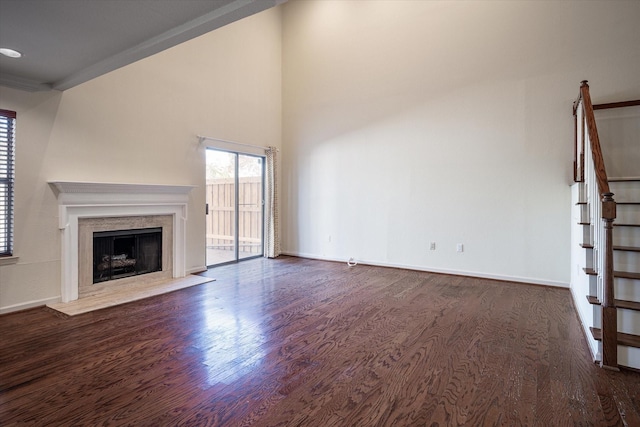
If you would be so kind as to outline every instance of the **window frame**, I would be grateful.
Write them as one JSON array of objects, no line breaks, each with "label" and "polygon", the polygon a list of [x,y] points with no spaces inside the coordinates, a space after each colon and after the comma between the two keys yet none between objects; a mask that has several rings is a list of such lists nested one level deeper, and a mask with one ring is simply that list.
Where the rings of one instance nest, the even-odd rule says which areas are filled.
[{"label": "window frame", "polygon": [[5,199],[5,205],[0,212],[0,257],[13,257],[13,248],[14,238],[13,234],[14,216],[14,207],[15,165],[15,131],[17,114],[15,111],[0,109],[0,200]]}]

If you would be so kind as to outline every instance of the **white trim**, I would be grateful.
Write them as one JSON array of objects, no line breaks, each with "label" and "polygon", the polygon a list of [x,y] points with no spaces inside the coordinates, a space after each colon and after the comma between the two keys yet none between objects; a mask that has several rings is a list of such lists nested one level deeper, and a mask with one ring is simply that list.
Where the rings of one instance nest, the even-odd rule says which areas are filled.
[{"label": "white trim", "polygon": [[[574,308],[578,315],[582,330],[588,345],[589,350],[595,363],[600,361],[600,356],[598,346],[598,341],[594,339],[590,332],[588,324],[585,320],[585,316],[577,302],[577,301],[580,296],[575,294],[575,287],[571,286],[570,289]],[[581,297],[584,298],[584,295]]]},{"label": "white trim", "polygon": [[[444,269],[404,264],[387,263],[357,259],[356,260],[359,265],[367,265],[383,267],[397,268],[435,273],[462,276],[466,276],[505,281],[564,288],[569,288],[569,284],[564,282],[546,280],[542,279],[513,276],[490,274],[478,272],[459,270]],[[342,262],[346,263],[348,259],[340,259],[332,258],[310,254],[286,251],[282,251],[280,254],[304,258],[315,259],[326,261]]]},{"label": "white trim", "polygon": [[0,257],[0,266],[10,265],[17,264],[19,261],[19,257],[17,256],[10,256],[6,257]]},{"label": "white trim", "polygon": [[49,298],[38,300],[34,300],[22,303],[12,305],[0,308],[0,314],[4,314],[28,309],[42,306],[46,306],[48,304],[56,303],[61,301],[60,295],[56,297]]},{"label": "white trim", "polygon": [[[58,181],[50,181],[49,184],[53,185],[60,193],[83,194],[79,200],[85,203],[87,194],[118,194],[122,195],[129,194],[133,194],[137,195],[144,194],[167,194],[171,195],[180,194],[188,194],[195,186],[179,185],[149,184],[115,183],[97,182]],[[73,200],[73,196],[69,197]]]},{"label": "white trim", "polygon": [[173,277],[177,278],[186,276],[186,229],[188,194],[194,187],[190,186],[80,182],[68,182],[57,181],[49,183],[58,190],[59,216],[59,227],[62,232],[61,241],[61,298],[63,303],[78,299],[78,274],[79,244],[78,223],[80,218],[118,217],[135,216],[170,215],[173,219]]}]

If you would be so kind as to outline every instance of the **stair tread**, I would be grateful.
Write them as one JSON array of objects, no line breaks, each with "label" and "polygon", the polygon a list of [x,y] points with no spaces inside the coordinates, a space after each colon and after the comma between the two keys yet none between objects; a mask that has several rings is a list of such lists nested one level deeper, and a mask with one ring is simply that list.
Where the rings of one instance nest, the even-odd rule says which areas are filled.
[{"label": "stair tread", "polygon": [[[624,300],[620,300],[616,299],[615,302],[615,306],[618,308],[628,309],[631,310],[640,311],[640,302]],[[590,304],[597,305],[601,305],[601,303],[597,297],[588,295],[587,299]]]},{"label": "stair tread", "polygon": [[[617,335],[617,340],[619,345],[624,345],[626,346],[640,348],[640,335],[629,334],[618,332]],[[602,339],[602,333],[601,329],[597,328],[590,327],[591,332],[594,339],[601,341]]]},{"label": "stair tread", "polygon": [[614,271],[614,277],[626,278],[640,280],[640,273]]},{"label": "stair tread", "polygon": [[623,251],[640,252],[640,247],[628,246],[618,246],[614,245],[613,248],[615,250]]},{"label": "stair tread", "polygon": [[[631,272],[615,271],[614,272],[614,277],[624,278],[635,279],[640,280],[640,273]],[[598,273],[592,268],[584,268],[585,273],[589,275],[595,275]]]},{"label": "stair tread", "polygon": [[[640,205],[640,201],[634,201],[636,200],[630,201],[627,200],[621,201],[616,200],[616,205]],[[588,205],[588,202],[586,201],[579,201],[574,204],[576,205]]]},{"label": "stair tread", "polygon": [[[623,251],[640,252],[640,247],[628,246],[622,246],[614,245],[613,248],[614,250]],[[593,244],[584,243],[579,245],[581,246],[581,247],[585,249],[593,249]]]},{"label": "stair tread", "polygon": [[633,310],[640,311],[640,302],[623,300],[619,300],[615,299],[615,304],[617,308],[621,308]]},{"label": "stair tread", "polygon": [[[624,223],[618,223],[614,221],[613,224],[614,227],[640,227],[640,224]],[[578,222],[578,225],[591,225],[591,222]]]},{"label": "stair tread", "polygon": [[609,177],[608,182],[640,182],[640,178],[634,177],[630,178],[610,178]]}]

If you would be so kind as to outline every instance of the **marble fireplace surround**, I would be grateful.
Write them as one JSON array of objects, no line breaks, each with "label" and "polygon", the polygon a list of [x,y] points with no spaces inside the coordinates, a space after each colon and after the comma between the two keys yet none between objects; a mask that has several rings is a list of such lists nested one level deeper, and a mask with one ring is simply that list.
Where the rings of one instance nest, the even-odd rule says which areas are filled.
[{"label": "marble fireplace surround", "polygon": [[[103,218],[105,222],[111,217],[118,223],[128,216],[134,224],[147,217],[158,217],[157,221],[163,222],[170,221],[170,226],[163,228],[163,234],[166,230],[172,234],[167,240],[171,246],[169,251],[171,259],[163,261],[163,271],[170,268],[173,279],[186,276],[185,258],[186,230],[188,194],[194,187],[169,185],[53,181],[49,183],[56,190],[59,207],[59,227],[61,231],[61,302],[68,302],[77,300],[79,296],[80,278],[80,226],[81,220]],[[155,226],[157,219],[153,219],[150,226]],[[163,236],[163,247],[166,242]]]},{"label": "marble fireplace surround", "polygon": [[[78,283],[79,299],[106,288],[111,288],[115,284],[133,283],[143,281],[155,281],[163,279],[169,279],[173,277],[173,217],[169,215],[147,215],[143,216],[111,217],[87,218],[79,218],[78,228],[79,248],[79,258],[78,262],[79,272]],[[162,258],[161,270],[141,275],[136,275],[118,279],[114,279],[94,284],[93,241],[95,232],[127,230],[157,228],[162,229],[162,239],[161,248]]]}]

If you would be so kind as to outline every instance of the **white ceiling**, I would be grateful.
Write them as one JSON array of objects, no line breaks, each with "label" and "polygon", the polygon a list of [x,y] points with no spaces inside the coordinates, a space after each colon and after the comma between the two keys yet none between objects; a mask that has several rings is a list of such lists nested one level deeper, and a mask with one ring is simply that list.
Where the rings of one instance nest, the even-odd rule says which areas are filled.
[{"label": "white ceiling", "polygon": [[235,21],[270,8],[287,0],[0,0],[0,47],[11,48],[21,52],[24,57],[17,59],[0,56],[0,85],[31,91],[48,90],[65,90],[99,76]]}]

